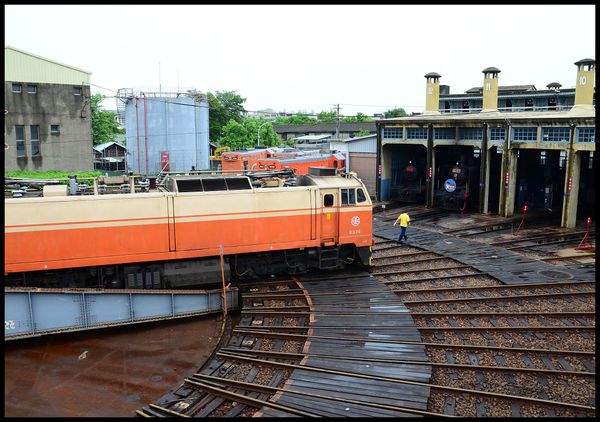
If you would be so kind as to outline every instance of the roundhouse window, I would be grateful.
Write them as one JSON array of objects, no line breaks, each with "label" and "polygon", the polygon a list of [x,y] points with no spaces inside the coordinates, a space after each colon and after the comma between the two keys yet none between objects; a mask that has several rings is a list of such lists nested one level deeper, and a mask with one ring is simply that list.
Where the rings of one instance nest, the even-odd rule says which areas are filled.
[{"label": "roundhouse window", "polygon": [[579,127],[581,128],[577,128],[577,142],[595,142],[595,127]]}]

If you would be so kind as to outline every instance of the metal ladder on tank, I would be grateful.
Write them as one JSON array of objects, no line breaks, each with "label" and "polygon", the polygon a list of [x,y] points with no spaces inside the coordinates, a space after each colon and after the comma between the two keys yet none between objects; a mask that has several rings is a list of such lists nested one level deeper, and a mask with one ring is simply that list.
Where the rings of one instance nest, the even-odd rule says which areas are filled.
[{"label": "metal ladder on tank", "polygon": [[126,105],[129,99],[133,99],[133,88],[120,88],[117,92],[116,100],[117,112],[117,118],[120,125],[125,129],[126,117]]}]

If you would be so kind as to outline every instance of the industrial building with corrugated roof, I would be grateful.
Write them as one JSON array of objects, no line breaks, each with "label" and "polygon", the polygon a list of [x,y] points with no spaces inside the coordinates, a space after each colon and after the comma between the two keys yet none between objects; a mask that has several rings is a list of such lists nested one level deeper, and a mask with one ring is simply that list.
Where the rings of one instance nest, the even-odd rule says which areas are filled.
[{"label": "industrial building with corrugated roof", "polygon": [[90,101],[90,84],[91,72],[68,65],[6,45],[5,50],[5,171],[46,171],[53,170],[88,171],[93,169],[92,132]]}]

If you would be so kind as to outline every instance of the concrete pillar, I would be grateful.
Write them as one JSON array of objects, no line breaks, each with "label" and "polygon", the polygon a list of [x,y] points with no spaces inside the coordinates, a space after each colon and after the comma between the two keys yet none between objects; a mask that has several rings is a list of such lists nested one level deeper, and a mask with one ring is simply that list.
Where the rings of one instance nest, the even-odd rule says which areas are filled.
[{"label": "concrete pillar", "polygon": [[564,198],[561,219],[561,227],[575,228],[576,222],[578,203],[578,195],[581,167],[581,155],[574,150],[573,146],[575,130],[575,125],[571,125],[569,149],[567,155],[567,166],[565,174],[564,193]]},{"label": "concrete pillar", "polygon": [[381,202],[381,175],[380,170],[381,166],[382,144],[382,136],[383,128],[379,124],[379,122],[376,122],[376,146],[377,144],[376,151],[376,199]]},{"label": "concrete pillar", "polygon": [[390,199],[391,192],[392,172],[392,145],[383,145],[381,152],[381,164],[382,170],[380,188],[381,201],[386,201]]},{"label": "concrete pillar", "polygon": [[[427,162],[425,172],[426,170],[426,207],[433,207],[434,193],[434,182],[435,178],[434,159],[433,134],[433,125],[429,123],[428,127],[427,150]],[[431,178],[430,175],[430,168],[431,170]]]},{"label": "concrete pillar", "polygon": [[513,216],[517,190],[517,182],[516,178],[517,174],[517,165],[518,161],[517,154],[518,150],[510,149],[508,151],[508,159],[507,166],[509,174],[509,182],[508,189],[505,206],[505,211],[504,216],[509,217]]},{"label": "concrete pillar", "polygon": [[509,139],[510,133],[510,126],[507,126],[506,137],[502,145],[502,151],[500,179],[499,182],[500,186],[498,208],[498,215],[505,216],[505,212],[504,212],[508,189],[505,180],[505,175],[509,166],[507,166],[508,158]]},{"label": "concrete pillar", "polygon": [[479,196],[479,213],[484,213],[485,203],[487,202],[487,198],[486,191],[488,190],[487,185],[486,179],[489,174],[488,147],[488,125],[483,123],[482,132],[482,141],[480,151],[480,173]]},{"label": "concrete pillar", "polygon": [[506,131],[506,138],[503,144],[502,157],[502,162],[501,166],[502,170],[500,183],[502,187],[500,191],[499,206],[498,215],[505,217],[509,217],[513,215],[514,211],[514,205],[516,193],[516,182],[517,158],[517,154],[516,150],[512,150],[510,145],[511,127],[509,124]]},{"label": "concrete pillar", "polygon": [[490,170],[491,154],[493,153],[488,149],[484,151],[482,149],[482,154],[486,154],[486,164],[484,184],[484,195],[482,213],[487,214],[489,211],[489,197],[490,175]]}]

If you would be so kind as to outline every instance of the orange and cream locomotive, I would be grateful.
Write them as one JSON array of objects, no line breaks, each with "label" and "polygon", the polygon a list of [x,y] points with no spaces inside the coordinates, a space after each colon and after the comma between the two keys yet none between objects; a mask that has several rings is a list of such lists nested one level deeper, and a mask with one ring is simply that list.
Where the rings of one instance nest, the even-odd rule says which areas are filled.
[{"label": "orange and cream locomotive", "polygon": [[370,265],[372,238],[372,204],[364,184],[354,174],[336,175],[334,170],[328,175],[320,175],[318,169],[313,174],[298,177],[296,186],[255,187],[246,176],[175,176],[168,179],[163,192],[23,198],[5,199],[5,273],[6,285],[56,287],[173,288],[221,282],[221,255],[227,275],[235,278],[262,276],[284,272],[297,273],[313,268],[339,268],[350,263]]}]

